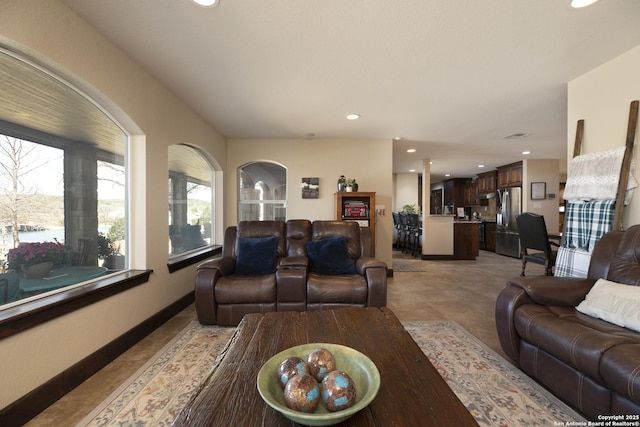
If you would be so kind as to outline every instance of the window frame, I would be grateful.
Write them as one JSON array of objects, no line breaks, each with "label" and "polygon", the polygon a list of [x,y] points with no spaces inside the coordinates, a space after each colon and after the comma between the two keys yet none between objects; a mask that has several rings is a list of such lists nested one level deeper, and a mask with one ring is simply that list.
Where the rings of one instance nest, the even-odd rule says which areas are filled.
[{"label": "window frame", "polygon": [[[278,162],[266,160],[260,160],[248,162],[238,167],[237,180],[238,202],[238,220],[242,220],[242,206],[255,205],[259,206],[260,209],[263,209],[265,205],[271,205],[276,207],[281,204],[285,211],[284,219],[288,218],[288,170],[285,166]],[[282,169],[284,173],[284,199],[258,199],[242,200],[242,176],[245,172],[245,168],[249,166],[261,163],[275,165]],[[264,181],[260,178],[254,185]],[[275,187],[270,191],[274,192],[279,187]]]},{"label": "window frame", "polygon": [[[147,282],[152,271],[148,269],[125,269],[85,282],[78,286],[71,285],[33,299],[27,299],[23,302],[2,308],[5,305],[0,305],[0,340],[8,337],[85,307]],[[19,61],[46,75],[92,105],[123,133],[125,157],[129,150],[130,134],[107,112],[103,106],[67,80],[47,67],[37,63],[22,54],[7,49],[0,44],[0,53]],[[35,143],[60,148],[68,147],[71,140],[19,124],[0,120],[0,132],[9,136]],[[129,211],[128,189],[126,189],[124,202],[128,219]],[[127,183],[130,171],[125,168]],[[111,153],[107,161],[112,160],[115,153]],[[99,155],[98,160],[106,160]],[[127,249],[130,242],[126,238]],[[122,158],[123,164],[128,160]]]}]

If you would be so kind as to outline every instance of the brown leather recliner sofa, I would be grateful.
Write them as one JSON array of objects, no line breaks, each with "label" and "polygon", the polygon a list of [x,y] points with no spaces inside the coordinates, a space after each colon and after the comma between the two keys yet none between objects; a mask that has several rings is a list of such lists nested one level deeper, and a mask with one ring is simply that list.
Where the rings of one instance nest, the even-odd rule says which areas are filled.
[{"label": "brown leather recliner sofa", "polygon": [[625,231],[609,232],[596,244],[591,259],[587,278],[553,277],[520,277],[510,280],[497,298],[495,314],[498,334],[503,351],[526,373],[541,383],[566,402],[593,420],[601,420],[600,415],[640,414],[640,333],[582,313],[576,309],[599,279],[635,286],[640,286],[640,226],[634,226]]},{"label": "brown leather recliner sofa", "polygon": [[370,230],[353,222],[290,220],[288,221],[243,221],[226,229],[221,257],[203,263],[197,267],[195,286],[195,304],[199,322],[203,324],[237,325],[245,314],[278,311],[301,311],[343,307],[386,307],[387,288],[387,265],[372,257],[373,247]]}]

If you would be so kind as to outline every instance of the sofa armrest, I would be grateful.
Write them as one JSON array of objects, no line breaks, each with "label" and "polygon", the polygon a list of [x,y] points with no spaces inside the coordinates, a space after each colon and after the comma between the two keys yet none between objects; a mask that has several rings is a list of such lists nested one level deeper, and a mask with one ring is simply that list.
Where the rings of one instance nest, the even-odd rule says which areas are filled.
[{"label": "sofa armrest", "polygon": [[507,284],[523,290],[532,302],[541,305],[574,307],[582,301],[595,283],[595,280],[586,278],[541,276],[537,277],[519,277],[507,281]]},{"label": "sofa armrest", "polygon": [[367,306],[372,307],[385,307],[387,303],[387,267],[386,263],[371,257],[361,257],[357,259],[355,264],[357,272],[366,278],[368,289]]},{"label": "sofa armrest", "polygon": [[222,257],[206,261],[198,266],[197,269],[199,270],[214,269],[218,270],[221,276],[225,276],[233,274],[235,270],[235,258],[229,257]]},{"label": "sofa armrest", "polygon": [[375,258],[371,257],[361,257],[355,260],[355,266],[357,273],[361,275],[365,275],[367,269],[372,268],[380,268],[384,269],[386,274],[387,264]]},{"label": "sofa armrest", "polygon": [[520,338],[515,328],[514,314],[521,305],[531,304],[574,307],[582,301],[596,281],[588,279],[565,277],[541,276],[538,277],[519,277],[507,281],[507,286],[501,291],[496,300],[495,313],[496,328],[501,346],[507,356],[519,366]]}]

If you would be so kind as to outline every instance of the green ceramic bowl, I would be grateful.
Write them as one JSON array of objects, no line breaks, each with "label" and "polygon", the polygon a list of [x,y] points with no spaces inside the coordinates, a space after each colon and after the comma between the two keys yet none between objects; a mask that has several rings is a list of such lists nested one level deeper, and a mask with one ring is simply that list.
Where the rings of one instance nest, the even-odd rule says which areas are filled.
[{"label": "green ceramic bowl", "polygon": [[[258,374],[257,381],[257,387],[261,396],[268,405],[289,419],[300,424],[312,426],[325,426],[340,423],[367,406],[376,397],[380,384],[380,376],[375,364],[365,355],[351,348],[337,344],[325,343],[312,343],[292,347],[273,356],[263,365]],[[292,410],[285,405],[284,394],[278,383],[277,373],[280,363],[288,357],[296,356],[306,360],[309,353],[314,349],[320,347],[331,351],[336,361],[336,369],[344,371],[352,378],[356,387],[356,402],[350,408],[336,412],[329,412],[321,402],[314,413],[305,413]]]}]

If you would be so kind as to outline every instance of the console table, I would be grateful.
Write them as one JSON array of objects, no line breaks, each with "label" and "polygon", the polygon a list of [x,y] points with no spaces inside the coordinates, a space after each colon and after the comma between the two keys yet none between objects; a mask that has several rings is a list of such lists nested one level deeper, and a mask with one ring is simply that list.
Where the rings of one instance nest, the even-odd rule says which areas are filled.
[{"label": "console table", "polygon": [[262,314],[251,314],[244,317],[227,347],[219,357],[217,366],[194,394],[174,422],[173,426],[293,426],[292,422],[265,404],[257,391],[256,379],[261,366],[273,355],[290,347],[305,343],[328,342],[349,346],[368,356],[376,365],[380,373],[381,383],[377,396],[368,406],[341,424],[351,426],[419,425],[444,427],[478,426],[477,422],[458,399],[390,309],[386,308],[347,308],[306,312],[278,312]]}]

